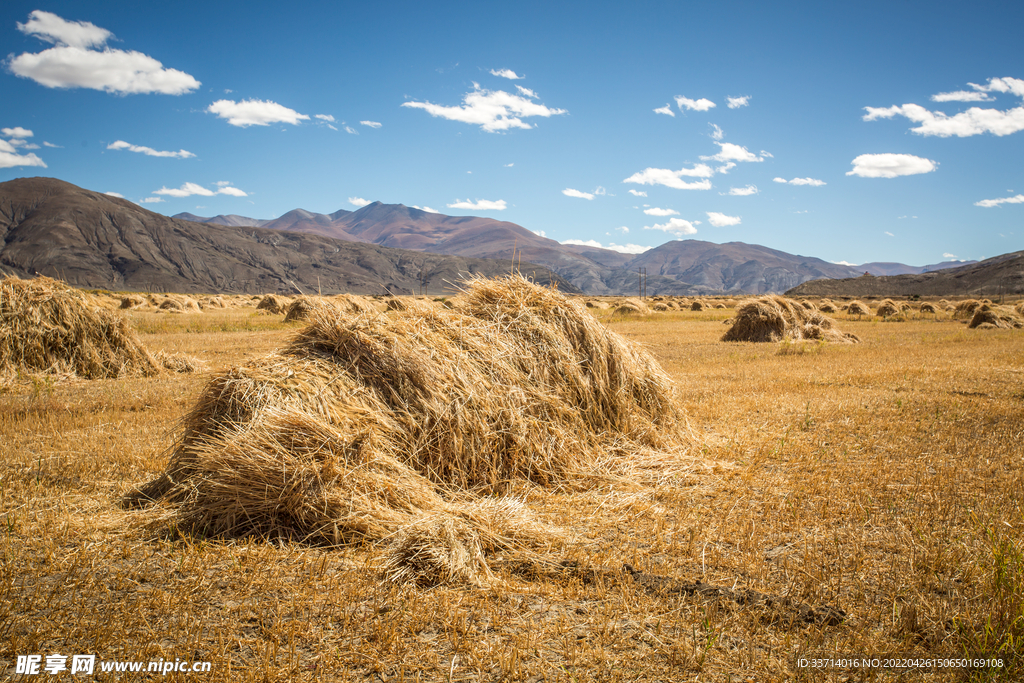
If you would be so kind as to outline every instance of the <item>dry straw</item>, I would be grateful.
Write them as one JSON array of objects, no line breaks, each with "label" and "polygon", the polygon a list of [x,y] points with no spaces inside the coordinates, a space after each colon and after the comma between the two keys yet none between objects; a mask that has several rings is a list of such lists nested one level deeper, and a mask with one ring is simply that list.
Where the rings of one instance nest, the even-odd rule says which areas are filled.
[{"label": "dry straw", "polygon": [[581,303],[515,276],[502,280],[473,280],[451,309],[419,306],[400,311],[353,316],[315,309],[310,322],[281,351],[214,376],[185,420],[166,473],[128,497],[131,504],[160,498],[177,506],[177,524],[209,533],[276,535],[332,544],[361,540],[384,543],[391,549],[381,566],[392,579],[429,583],[456,581],[487,583],[492,576],[482,557],[493,550],[523,551],[556,543],[560,533],[537,520],[523,504],[503,497],[517,479],[543,486],[575,486],[595,472],[639,467],[655,448],[680,453],[691,442],[685,419],[673,400],[671,382],[649,354],[602,326]]},{"label": "dry straw", "polygon": [[1024,320],[1021,316],[1017,315],[1015,310],[1008,308],[995,307],[987,305],[980,305],[976,310],[969,324],[969,328],[983,328],[1018,329],[1024,327]]},{"label": "dry straw", "polygon": [[272,294],[267,294],[262,298],[257,306],[257,310],[265,311],[272,314],[279,314],[283,313],[289,304],[289,300],[283,297]]},{"label": "dry straw", "polygon": [[146,305],[146,299],[139,295],[130,295],[121,298],[120,308],[125,310],[138,308]]},{"label": "dry straw", "polygon": [[896,316],[901,314],[901,307],[890,299],[884,299],[876,311],[876,316],[886,318]]},{"label": "dry straw", "polygon": [[325,307],[336,311],[340,311],[337,305],[331,300],[321,297],[314,297],[300,296],[295,300],[288,304],[285,313],[284,322],[301,321],[305,321],[310,319],[315,311]]},{"label": "dry straw", "polygon": [[69,374],[91,379],[156,374],[160,368],[159,364],[142,345],[128,320],[120,315],[90,307],[83,294],[59,281],[41,276],[32,280],[22,280],[11,276],[0,281],[0,373],[9,374],[21,371]]},{"label": "dry straw", "polygon": [[846,312],[850,315],[855,315],[862,316],[871,314],[870,308],[865,304],[858,300],[856,300],[849,303],[845,308]]},{"label": "dry straw", "polygon": [[635,298],[627,298],[618,303],[618,304],[612,313],[620,315],[649,315],[651,310],[646,303],[639,299]]},{"label": "dry straw", "polygon": [[196,301],[190,297],[182,296],[168,296],[160,302],[158,306],[158,310],[170,312],[199,312],[201,309]]},{"label": "dry straw", "polygon": [[768,295],[744,303],[738,308],[732,326],[721,339],[727,341],[775,342],[785,340],[820,340],[841,343],[855,343],[860,341],[855,335],[842,332],[835,328],[835,323],[832,319],[816,311],[808,311],[795,301],[780,296]]},{"label": "dry straw", "polygon": [[936,308],[934,304],[930,302],[923,302],[919,309],[921,313],[930,313],[934,314],[937,312]]}]

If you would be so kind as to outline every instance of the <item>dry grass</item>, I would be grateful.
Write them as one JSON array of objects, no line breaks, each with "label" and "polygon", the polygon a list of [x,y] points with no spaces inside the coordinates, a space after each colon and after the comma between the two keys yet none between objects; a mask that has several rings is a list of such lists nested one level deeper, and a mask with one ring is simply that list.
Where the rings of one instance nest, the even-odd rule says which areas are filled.
[{"label": "dry grass", "polygon": [[[620,572],[527,574],[491,555],[489,569],[506,587],[434,586],[382,583],[386,548],[355,545],[330,548],[280,539],[221,540],[153,529],[151,512],[122,511],[116,504],[130,483],[157,475],[166,465],[165,447],[179,417],[198,399],[211,373],[59,383],[0,396],[0,564],[4,665],[11,678],[16,654],[96,653],[99,659],[187,658],[214,662],[209,681],[361,680],[484,681],[564,681],[1021,680],[1024,603],[1024,467],[1021,456],[1024,351],[1018,330],[974,330],[941,316],[885,326],[874,318],[844,322],[865,344],[807,347],[806,353],[780,354],[775,346],[720,343],[721,315],[678,310],[646,318],[621,318],[599,311],[611,329],[646,346],[673,380],[702,442],[704,462],[658,483],[656,461],[649,463],[649,486],[609,478],[600,486],[565,492],[520,482],[513,498],[490,499],[500,509],[519,499],[539,518],[564,530],[566,554],[583,566],[615,569],[627,562],[640,570],[689,582],[750,589],[847,611],[847,620],[836,626],[806,624],[767,609],[641,583]],[[135,311],[146,345],[204,358],[215,372],[284,345],[295,330],[250,308],[171,317]],[[1008,665],[999,671],[809,672],[794,665],[799,656],[848,654],[926,656],[998,653]],[[420,547],[438,548],[461,532],[456,521],[447,529],[425,518],[392,546],[434,567]]]},{"label": "dry grass", "polygon": [[806,309],[795,301],[779,296],[763,296],[740,305],[730,328],[721,339],[725,341],[768,342],[813,340],[840,343],[855,343],[860,340],[854,335],[840,332],[832,319],[816,311]]}]

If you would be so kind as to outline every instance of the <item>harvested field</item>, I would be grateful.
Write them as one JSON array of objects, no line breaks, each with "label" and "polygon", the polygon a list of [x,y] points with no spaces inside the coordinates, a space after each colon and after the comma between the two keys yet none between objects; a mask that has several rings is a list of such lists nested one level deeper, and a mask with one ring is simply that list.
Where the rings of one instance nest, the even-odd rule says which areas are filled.
[{"label": "harvested field", "polygon": [[786,340],[792,341],[815,340],[843,343],[855,343],[860,340],[854,335],[841,332],[836,328],[833,320],[816,311],[809,311],[793,300],[778,296],[765,296],[744,303],[738,308],[732,326],[721,339],[725,341],[774,342]]},{"label": "harvested field", "polygon": [[[1020,330],[974,329],[941,315],[886,326],[873,318],[844,318],[840,325],[866,342],[858,345],[774,345],[721,343],[721,317],[712,312],[623,317],[596,310],[601,324],[647,349],[671,378],[701,445],[687,468],[671,467],[653,450],[626,475],[555,488],[516,479],[505,496],[476,496],[475,522],[427,515],[380,544],[303,543],[282,537],[223,538],[172,527],[176,504],[126,511],[117,504],[134,483],[150,480],[166,469],[170,433],[215,376],[286,347],[296,328],[279,317],[255,315],[254,304],[185,317],[130,310],[144,345],[202,358],[210,370],[16,388],[0,396],[0,500],[5,649],[4,673],[15,681],[14,654],[97,653],[97,660],[189,658],[213,663],[203,681],[660,681],[1021,680],[1024,603],[1021,436],[1024,369]],[[849,669],[808,674],[798,659],[851,653],[924,658],[1001,653],[1002,668],[856,672]],[[553,538],[552,550],[487,552],[486,528]],[[375,471],[351,483],[351,490],[376,491]],[[479,563],[467,526],[474,531],[493,583]],[[317,441],[313,424],[295,434]],[[321,455],[296,449],[307,462]]]}]

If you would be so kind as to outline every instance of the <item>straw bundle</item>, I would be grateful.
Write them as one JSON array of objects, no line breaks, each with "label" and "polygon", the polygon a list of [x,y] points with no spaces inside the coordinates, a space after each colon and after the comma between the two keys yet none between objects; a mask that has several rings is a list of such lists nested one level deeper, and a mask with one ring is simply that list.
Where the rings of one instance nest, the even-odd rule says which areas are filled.
[{"label": "straw bundle", "polygon": [[22,280],[11,276],[0,281],[0,373],[20,370],[77,375],[88,379],[157,374],[159,365],[142,345],[127,319],[115,313],[91,309],[81,293],[59,281],[41,276],[33,280]]},{"label": "straw bundle", "polygon": [[146,299],[138,295],[130,295],[121,298],[120,309],[134,309],[146,305]]},{"label": "straw bundle", "polygon": [[614,311],[615,314],[624,315],[649,315],[651,310],[646,303],[639,299],[635,298],[628,298],[618,303]]},{"label": "straw bundle", "polygon": [[837,312],[836,306],[833,302],[829,301],[824,301],[819,305],[819,310],[824,313],[833,313]]},{"label": "straw bundle", "polygon": [[310,319],[314,311],[325,307],[336,311],[340,310],[333,301],[320,297],[311,297],[301,296],[286,306],[284,322],[301,321],[305,321]]},{"label": "straw bundle", "polygon": [[967,299],[957,303],[954,310],[953,315],[954,318],[967,318],[972,317],[975,313],[984,303],[984,302],[974,299]]},{"label": "straw bundle", "polygon": [[812,311],[817,310],[813,303],[809,301],[801,301],[800,303],[802,307],[806,310]]},{"label": "straw bundle", "polygon": [[777,342],[785,339],[798,340],[808,339],[828,341],[840,343],[855,343],[860,340],[854,335],[842,332],[835,328],[834,321],[821,313],[808,311],[794,301],[779,296],[769,295],[742,304],[738,309],[732,326],[721,339],[725,341]]},{"label": "straw bundle", "polygon": [[158,304],[158,310],[170,312],[197,312],[202,311],[195,300],[189,297],[181,296],[168,296]]},{"label": "straw bundle", "polygon": [[261,311],[265,311],[271,314],[280,314],[284,312],[290,302],[287,299],[273,294],[266,294],[260,301],[256,308]]},{"label": "straw bundle", "polygon": [[215,296],[213,297],[209,297],[204,301],[204,305],[211,308],[226,308],[227,306],[224,300],[221,296]]},{"label": "straw bundle", "polygon": [[1020,301],[1015,305],[1014,309],[1018,314],[1019,315],[1024,316],[1024,301]]},{"label": "straw bundle", "polygon": [[694,300],[690,306],[690,310],[695,311],[702,311],[710,307],[705,301],[699,300]]},{"label": "straw bundle", "polygon": [[341,294],[334,297],[334,303],[344,311],[348,313],[361,314],[376,311],[377,309],[371,302],[362,297],[349,294]]},{"label": "straw bundle", "polygon": [[918,309],[922,313],[930,313],[934,314],[937,313],[935,305],[930,302],[923,302]]},{"label": "straw bundle", "polygon": [[890,299],[884,299],[876,311],[876,316],[881,317],[890,317],[895,316],[901,313],[900,307]]},{"label": "straw bundle", "polygon": [[281,351],[214,376],[185,420],[166,474],[141,488],[127,503],[159,498],[178,504],[178,523],[215,533],[276,535],[333,543],[362,539],[392,543],[384,571],[394,579],[424,582],[490,580],[480,552],[550,543],[558,532],[534,519],[522,505],[480,496],[504,491],[517,478],[548,486],[566,482],[607,462],[607,452],[636,453],[645,448],[684,448],[688,442],[685,419],[674,403],[670,381],[650,355],[600,325],[580,303],[516,277],[473,281],[459,298],[455,310],[418,306],[386,315],[340,316],[316,309],[309,324]]},{"label": "straw bundle", "polygon": [[870,315],[871,311],[868,306],[859,300],[851,301],[846,308],[846,312],[851,315],[856,315],[860,316],[865,315]]},{"label": "straw bundle", "polygon": [[657,302],[652,307],[654,311],[663,312],[670,310],[670,307],[665,303],[661,302]]},{"label": "straw bundle", "polygon": [[994,307],[983,305],[977,309],[968,326],[974,328],[991,325],[993,327],[1003,329],[1018,329],[1024,327],[1024,319],[1016,314],[1014,309]]}]

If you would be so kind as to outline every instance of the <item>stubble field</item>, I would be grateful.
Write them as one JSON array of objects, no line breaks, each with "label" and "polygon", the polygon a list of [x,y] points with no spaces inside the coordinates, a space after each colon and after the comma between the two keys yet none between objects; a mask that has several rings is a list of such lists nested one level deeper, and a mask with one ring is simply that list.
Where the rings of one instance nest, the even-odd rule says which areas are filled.
[{"label": "stubble field", "polygon": [[[891,322],[837,315],[839,326],[863,339],[857,345],[724,343],[719,341],[732,310],[672,311],[635,319],[596,312],[610,328],[646,346],[671,376],[700,445],[687,455],[685,473],[648,488],[617,482],[569,493],[524,486],[518,492],[547,522],[573,530],[562,570],[525,574],[509,567],[503,588],[389,586],[373,566],[380,550],[370,545],[329,548],[275,539],[225,539],[179,534],[159,510],[122,510],[120,496],[163,471],[179,417],[192,405],[211,373],[278,347],[302,325],[242,308],[191,314],[131,313],[147,347],[196,356],[208,364],[202,373],[150,378],[26,383],[0,396],[0,673],[13,679],[18,655],[96,654],[98,660],[209,660],[210,673],[166,676],[192,680],[574,681],[1017,680],[1024,674],[1024,484],[1024,338],[1019,330],[976,330],[941,315]],[[813,669],[799,661],[835,657],[1000,657],[1002,668]]]}]

